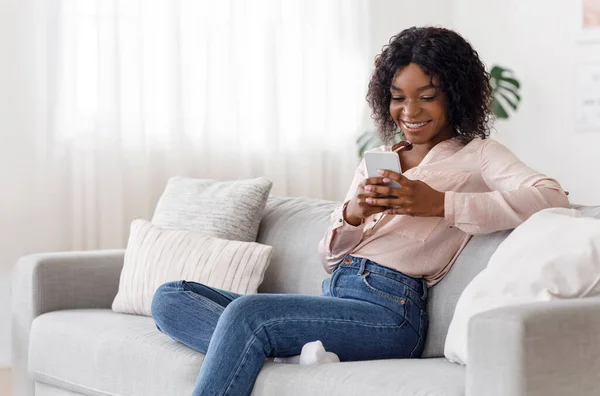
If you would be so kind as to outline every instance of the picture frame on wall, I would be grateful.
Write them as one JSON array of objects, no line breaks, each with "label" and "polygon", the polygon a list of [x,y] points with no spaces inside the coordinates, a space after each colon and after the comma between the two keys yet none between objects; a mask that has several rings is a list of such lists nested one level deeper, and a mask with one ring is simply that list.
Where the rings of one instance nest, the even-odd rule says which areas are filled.
[{"label": "picture frame on wall", "polygon": [[578,7],[577,20],[578,40],[584,42],[600,42],[600,0],[575,0]]}]

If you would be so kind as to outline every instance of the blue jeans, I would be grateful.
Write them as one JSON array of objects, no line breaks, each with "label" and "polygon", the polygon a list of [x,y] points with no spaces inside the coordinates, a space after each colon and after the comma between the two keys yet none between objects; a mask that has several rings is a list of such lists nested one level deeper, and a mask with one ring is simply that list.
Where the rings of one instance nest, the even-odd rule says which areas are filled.
[{"label": "blue jeans", "polygon": [[421,357],[428,325],[426,309],[427,287],[422,279],[413,278],[364,258],[359,258],[348,255],[322,284],[322,296],[283,294],[261,294],[241,295],[192,282],[180,281],[166,283],[157,290],[152,305],[153,317],[160,331],[195,350],[206,354],[193,392],[194,396],[230,395],[235,396],[250,395],[256,378],[267,357],[286,357],[300,354],[303,345],[320,339],[327,351],[335,352],[342,361],[351,361]]}]

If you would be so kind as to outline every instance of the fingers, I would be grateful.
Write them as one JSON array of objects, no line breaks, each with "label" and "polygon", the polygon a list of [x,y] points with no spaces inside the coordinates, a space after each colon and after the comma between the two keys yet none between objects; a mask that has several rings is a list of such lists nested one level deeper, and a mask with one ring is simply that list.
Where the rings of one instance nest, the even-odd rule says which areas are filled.
[{"label": "fingers", "polygon": [[389,198],[375,197],[369,197],[365,199],[366,203],[372,206],[380,206],[387,207],[387,208],[401,205],[401,201],[396,197]]},{"label": "fingers", "polygon": [[383,177],[369,177],[371,178],[364,179],[362,183],[363,187],[367,185],[384,185],[388,183],[389,183],[390,180],[384,181],[385,178]]},{"label": "fingers", "polygon": [[389,208],[382,212],[385,214],[396,215],[404,215],[415,216],[414,210],[410,207],[397,206],[393,208]]},{"label": "fingers", "polygon": [[368,185],[364,187],[365,191],[374,193],[375,195],[392,196],[397,196],[397,194],[399,189],[387,186]]},{"label": "fingers", "polygon": [[374,192],[380,195],[387,196],[393,196],[397,197],[411,195],[414,189],[414,184],[419,182],[410,180],[405,177],[400,175],[400,181],[401,187],[397,188],[386,185],[367,185],[363,187],[363,190],[367,192]]},{"label": "fingers", "polygon": [[377,171],[381,176],[383,178],[388,178],[397,182],[402,185],[411,182],[410,179],[406,178],[405,176],[390,170],[382,169],[381,169]]}]

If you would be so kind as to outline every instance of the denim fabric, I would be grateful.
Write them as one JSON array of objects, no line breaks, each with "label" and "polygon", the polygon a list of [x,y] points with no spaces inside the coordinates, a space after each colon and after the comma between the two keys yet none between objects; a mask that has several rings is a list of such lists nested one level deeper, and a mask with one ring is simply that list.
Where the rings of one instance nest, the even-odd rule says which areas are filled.
[{"label": "denim fabric", "polygon": [[159,330],[193,349],[206,354],[194,391],[193,396],[232,395],[250,395],[256,378],[266,358],[299,355],[304,344],[317,340],[322,342],[326,350],[336,353],[342,361],[421,357],[428,325],[426,309],[427,288],[424,280],[410,277],[366,259],[348,255],[322,284],[323,296],[280,294],[263,294],[241,295],[213,288],[197,283],[183,281],[169,282],[158,289],[153,300],[152,313]]}]

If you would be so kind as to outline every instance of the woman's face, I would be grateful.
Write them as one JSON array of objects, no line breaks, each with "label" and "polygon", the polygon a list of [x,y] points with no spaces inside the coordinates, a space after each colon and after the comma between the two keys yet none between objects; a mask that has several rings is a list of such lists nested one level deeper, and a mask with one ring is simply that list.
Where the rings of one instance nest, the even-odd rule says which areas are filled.
[{"label": "woman's face", "polygon": [[392,117],[396,123],[404,132],[407,140],[414,144],[438,143],[449,138],[454,135],[452,126],[447,121],[447,96],[441,89],[438,78],[431,79],[418,65],[412,63],[396,71],[390,88],[391,98],[389,110]]}]

